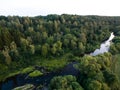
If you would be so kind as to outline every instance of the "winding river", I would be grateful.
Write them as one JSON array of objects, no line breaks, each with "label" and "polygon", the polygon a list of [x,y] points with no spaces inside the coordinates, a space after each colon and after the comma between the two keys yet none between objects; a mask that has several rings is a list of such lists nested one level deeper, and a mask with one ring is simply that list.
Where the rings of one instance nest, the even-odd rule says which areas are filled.
[{"label": "winding river", "polygon": [[113,32],[112,32],[108,40],[103,43],[100,45],[100,49],[96,49],[93,53],[90,53],[90,55],[95,56],[99,54],[102,54],[109,51],[110,46],[112,39],[116,36],[114,36]]},{"label": "winding river", "polygon": [[[67,65],[61,70],[57,72],[52,72],[47,74],[40,77],[32,78],[27,78],[26,79],[27,75],[17,75],[7,79],[5,82],[1,83],[0,84],[0,90],[10,90],[16,87],[29,83],[34,85],[37,86],[40,84],[42,84],[46,86],[47,86],[50,81],[54,76],[65,75],[72,75],[77,76],[77,75],[79,71],[75,69],[73,65],[76,64],[77,64],[77,62],[73,62],[71,63],[70,63]],[[96,49],[93,53],[90,53],[90,55],[95,56],[99,54],[101,54],[105,52],[108,52],[109,50],[110,45],[112,40],[114,37],[114,36],[113,32],[112,32],[108,40],[101,44],[100,49]]]}]

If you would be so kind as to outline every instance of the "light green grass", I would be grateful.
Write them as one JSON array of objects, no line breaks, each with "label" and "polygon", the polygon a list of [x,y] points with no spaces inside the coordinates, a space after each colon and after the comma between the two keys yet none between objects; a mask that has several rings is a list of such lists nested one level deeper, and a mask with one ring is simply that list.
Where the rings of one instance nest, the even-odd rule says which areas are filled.
[{"label": "light green grass", "polygon": [[34,67],[30,66],[32,67],[28,67],[22,70],[21,73],[21,74],[25,74],[33,71],[34,69]]},{"label": "light green grass", "polygon": [[34,85],[30,84],[25,84],[27,85],[17,87],[11,90],[33,90],[34,89]]},{"label": "light green grass", "polygon": [[34,65],[38,65],[39,66],[44,67],[50,71],[54,71],[62,68],[67,64],[69,63],[66,57],[66,55],[64,55],[60,57],[46,58],[45,58],[38,56],[33,57],[32,60],[34,61]]},{"label": "light green grass", "polygon": [[51,71],[57,70],[64,67],[67,63],[67,61],[65,60],[59,60],[54,59],[50,60],[46,60],[39,62],[39,65],[46,68]]},{"label": "light green grass", "polygon": [[28,76],[31,77],[37,77],[43,75],[43,73],[38,70],[36,70],[30,73],[29,74]]}]

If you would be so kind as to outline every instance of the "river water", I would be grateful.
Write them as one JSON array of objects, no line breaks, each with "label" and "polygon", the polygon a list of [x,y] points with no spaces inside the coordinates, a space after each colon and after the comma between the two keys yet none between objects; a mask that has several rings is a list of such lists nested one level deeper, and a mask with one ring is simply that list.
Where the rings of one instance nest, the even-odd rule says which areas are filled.
[{"label": "river water", "polygon": [[74,64],[77,64],[77,62],[72,62],[67,65],[62,69],[56,72],[52,72],[47,74],[40,77],[30,78],[29,77],[27,78],[26,79],[27,75],[17,75],[12,77],[8,79],[0,85],[0,87],[1,85],[0,90],[12,90],[13,88],[27,84],[34,84],[32,85],[37,86],[41,84],[45,86],[47,86],[52,78],[55,76],[59,76],[70,75],[77,76],[79,71],[74,68]]},{"label": "river water", "polygon": [[108,52],[111,44],[112,39],[115,37],[113,33],[114,32],[112,32],[108,40],[103,43],[100,45],[100,49],[96,49],[94,52],[90,53],[90,55],[95,56],[99,54],[104,54],[102,53]]},{"label": "river water", "polygon": [[[17,75],[7,79],[5,82],[1,83],[0,84],[0,90],[10,90],[16,87],[21,86],[27,84],[32,84],[36,86],[40,85],[41,84],[45,85],[46,87],[50,81],[54,76],[65,75],[71,75],[78,76],[76,75],[80,72],[79,71],[75,69],[73,65],[76,64],[77,64],[77,62],[73,62],[67,65],[61,70],[57,72],[52,72],[47,74],[40,77],[31,78],[27,78],[26,79],[27,75]],[[105,52],[108,52],[109,50],[110,45],[112,40],[114,37],[114,36],[113,32],[112,32],[108,40],[103,43],[100,45],[100,49],[96,49],[93,53],[90,53],[90,55],[95,56],[99,54],[101,54]]]}]

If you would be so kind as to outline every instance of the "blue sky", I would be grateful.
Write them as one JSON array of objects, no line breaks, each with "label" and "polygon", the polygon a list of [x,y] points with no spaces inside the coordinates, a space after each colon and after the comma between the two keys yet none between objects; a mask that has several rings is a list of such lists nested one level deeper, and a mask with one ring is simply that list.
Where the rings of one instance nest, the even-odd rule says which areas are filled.
[{"label": "blue sky", "polygon": [[97,15],[114,16],[120,16],[120,10],[119,12],[120,7],[119,3],[120,1],[118,0],[0,0],[0,15],[4,15],[6,16],[11,15],[28,16],[46,15],[51,14],[69,14],[86,15]]}]

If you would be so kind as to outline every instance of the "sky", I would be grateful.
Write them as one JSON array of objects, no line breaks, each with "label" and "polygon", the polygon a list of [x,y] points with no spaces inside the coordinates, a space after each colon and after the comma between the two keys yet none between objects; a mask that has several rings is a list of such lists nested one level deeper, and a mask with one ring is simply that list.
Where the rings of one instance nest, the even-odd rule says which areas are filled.
[{"label": "sky", "polygon": [[13,15],[17,16],[15,15],[22,16],[35,16],[42,15],[44,16],[50,14],[59,14],[57,15],[65,14],[69,14],[86,15],[93,15],[110,16],[120,16],[120,0],[0,0],[0,15],[9,16],[7,15],[13,16]]}]

